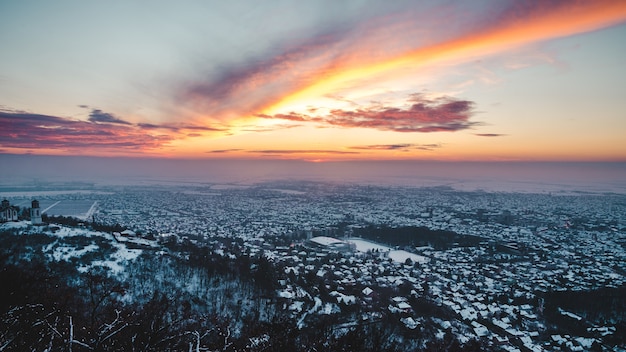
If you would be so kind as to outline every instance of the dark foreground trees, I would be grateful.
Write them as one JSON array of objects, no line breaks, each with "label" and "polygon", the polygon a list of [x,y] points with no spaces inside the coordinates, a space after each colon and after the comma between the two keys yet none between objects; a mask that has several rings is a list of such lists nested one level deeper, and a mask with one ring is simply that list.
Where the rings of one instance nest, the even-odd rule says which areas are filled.
[{"label": "dark foreground trees", "polygon": [[[284,270],[265,257],[244,255],[237,249],[238,243],[220,244],[236,255],[221,255],[208,248],[189,245],[173,247],[166,251],[148,251],[125,266],[122,272],[112,272],[105,264],[113,250],[110,244],[98,237],[73,236],[65,238],[42,234],[21,235],[10,231],[0,235],[0,351],[294,351],[405,351],[440,346],[427,343],[429,336],[403,336],[403,327],[396,318],[361,324],[350,311],[334,315],[321,315],[307,321],[307,326],[298,328],[297,319],[276,296],[277,281]],[[81,257],[73,256],[66,261],[53,260],[49,248],[54,245],[79,250],[88,246],[97,246],[99,250],[85,252]]]}]

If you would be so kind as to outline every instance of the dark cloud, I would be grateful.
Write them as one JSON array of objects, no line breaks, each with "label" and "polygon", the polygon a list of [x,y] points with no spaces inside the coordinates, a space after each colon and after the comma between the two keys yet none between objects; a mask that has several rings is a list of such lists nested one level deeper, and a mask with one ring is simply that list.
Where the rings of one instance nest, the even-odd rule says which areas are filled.
[{"label": "dark cloud", "polygon": [[242,151],[242,149],[223,149],[219,150],[214,150],[208,151],[205,153],[228,153],[233,152]]},{"label": "dark cloud", "polygon": [[78,149],[135,149],[156,148],[169,141],[171,137],[155,136],[144,133],[130,126],[118,124],[101,124],[88,121],[74,120],[55,116],[27,113],[8,113],[0,112],[0,125],[9,126],[0,130],[0,146],[5,147],[27,149],[59,149],[63,150]]},{"label": "dark cloud", "polygon": [[98,109],[93,109],[90,114],[88,119],[90,122],[99,123],[121,124],[124,125],[131,125],[131,123],[118,118],[111,114]]},{"label": "dark cloud", "polygon": [[226,131],[226,129],[203,126],[192,125],[166,124],[138,123],[136,126],[143,129],[161,129],[168,130],[174,132],[178,132],[182,130],[186,130],[205,131],[209,132],[214,131]]},{"label": "dark cloud", "polygon": [[[187,137],[190,131],[215,131],[219,129],[192,125],[183,125],[174,127],[165,125],[143,124],[133,125],[111,115],[94,110],[87,121],[78,120],[55,116],[22,112],[12,112],[0,111],[0,138],[0,148],[76,150],[105,150],[109,151],[132,150],[144,150],[160,148],[174,139]],[[171,130],[169,134],[155,133],[150,129],[164,129]]]},{"label": "dark cloud", "polygon": [[388,144],[384,145],[374,145],[360,146],[356,146],[350,147],[350,149],[369,150],[391,150],[406,149],[410,148],[414,146],[414,144]]},{"label": "dark cloud", "polygon": [[332,110],[329,116],[323,120],[327,123],[335,126],[346,127],[355,127],[370,128],[400,132],[425,132],[456,131],[469,128],[475,124],[469,120],[473,111],[473,102],[446,97],[439,98],[434,100],[425,99],[423,96],[413,95],[410,100],[412,104],[407,108],[377,106],[349,111],[345,110]]},{"label": "dark cloud", "polygon": [[502,134],[488,133],[478,133],[480,134],[475,134],[476,136],[485,137],[497,137],[506,136],[506,134]]},{"label": "dark cloud", "polygon": [[249,150],[234,148],[232,149],[226,149],[212,150],[205,152],[211,154],[222,154],[234,152],[243,152],[257,154],[285,155],[300,154],[335,154],[339,155],[350,154],[360,154],[359,152],[353,151],[329,150],[305,150],[283,149],[254,150]]},{"label": "dark cloud", "polygon": [[440,144],[416,144],[404,143],[402,144],[389,144],[375,145],[357,146],[349,147],[349,149],[364,150],[383,150],[381,151],[390,150],[399,150],[403,151],[418,150],[425,150],[430,151],[438,148],[442,148]]},{"label": "dark cloud", "polygon": [[322,125],[352,128],[369,128],[387,131],[404,132],[433,132],[465,130],[480,123],[469,121],[473,113],[474,102],[456,99],[451,97],[442,97],[435,99],[428,99],[420,94],[412,94],[407,102],[411,105],[403,107],[393,107],[377,105],[353,110],[335,109],[325,116],[309,116],[295,113],[271,115],[257,115],[263,118],[270,118],[294,121],[306,121],[318,123]]},{"label": "dark cloud", "polygon": [[251,153],[274,154],[360,154],[357,152],[349,151],[327,150],[252,150],[247,152]]}]

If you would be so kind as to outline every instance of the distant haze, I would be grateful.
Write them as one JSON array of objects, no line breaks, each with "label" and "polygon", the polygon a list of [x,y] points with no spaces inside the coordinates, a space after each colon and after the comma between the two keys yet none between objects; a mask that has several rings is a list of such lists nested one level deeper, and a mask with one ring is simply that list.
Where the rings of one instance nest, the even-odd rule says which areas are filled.
[{"label": "distant haze", "polygon": [[626,163],[590,162],[446,162],[424,161],[371,161],[313,162],[285,160],[206,159],[200,160],[186,159],[113,158],[56,156],[0,155],[2,174],[0,186],[25,185],[35,182],[92,182],[100,185],[187,182],[208,184],[221,183],[252,184],[266,181],[287,180],[297,180],[414,186],[448,186],[458,189],[496,191],[524,191],[528,192],[563,191],[582,191],[626,193]]}]

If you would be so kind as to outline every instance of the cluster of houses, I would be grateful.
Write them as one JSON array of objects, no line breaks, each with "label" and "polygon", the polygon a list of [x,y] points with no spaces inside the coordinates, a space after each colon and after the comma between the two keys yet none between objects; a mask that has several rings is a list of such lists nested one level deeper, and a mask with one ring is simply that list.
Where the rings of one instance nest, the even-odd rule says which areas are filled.
[{"label": "cluster of houses", "polygon": [[[182,192],[178,189],[125,191],[99,195],[98,220],[113,224],[118,223],[145,233],[169,234],[182,238],[192,233],[197,238],[234,237],[242,239],[250,254],[264,253],[281,271],[279,296],[303,327],[317,316],[358,312],[368,323],[389,315],[408,331],[435,329],[442,334],[450,331],[461,340],[469,336],[490,342],[510,351],[569,350],[588,349],[616,331],[613,325],[596,325],[584,319],[576,322],[588,326],[586,336],[553,333],[545,323],[541,293],[553,291],[574,291],[621,287],[626,284],[626,238],[625,231],[626,205],[620,196],[525,194],[495,194],[483,192],[441,192],[430,190],[348,186],[344,188],[337,186],[325,193],[317,187],[315,192],[288,193],[259,189],[213,189],[200,192]],[[454,247],[441,251],[426,247],[406,249],[430,260],[426,263],[396,261],[380,252],[359,252],[341,237],[345,234],[338,231],[340,222],[354,225],[423,226],[486,238],[485,242],[473,247]],[[435,319],[428,317],[416,302],[424,300],[449,315]],[[128,241],[133,235],[120,233],[118,241]],[[565,310],[562,316],[572,319]],[[324,236],[312,237],[313,232]],[[311,241],[301,243],[307,236]]]},{"label": "cluster of houses", "polygon": [[[499,254],[491,251],[487,245],[482,248],[454,248],[448,251],[425,250],[423,254],[430,256],[432,260],[427,265],[416,263],[403,263],[386,258],[382,253],[350,251],[339,245],[345,240],[320,237],[296,246],[265,246],[264,254],[273,260],[284,275],[280,280],[278,295],[285,302],[284,306],[305,326],[307,321],[319,315],[337,314],[337,324],[347,324],[345,312],[358,312],[362,320],[370,323],[378,321],[384,316],[394,317],[408,331],[421,331],[435,328],[440,333],[451,332],[460,341],[479,339],[508,351],[542,351],[561,350],[582,351],[601,344],[604,338],[615,332],[615,326],[597,326],[570,312],[559,310],[565,319],[576,319],[577,324],[588,327],[586,336],[551,334],[545,323],[543,300],[540,295],[541,291],[550,289],[561,290],[565,287],[545,274],[542,268],[533,268],[530,263],[489,263],[468,259],[476,255],[488,260]],[[441,319],[433,319],[430,312],[422,311],[424,302],[444,312]],[[578,287],[594,287],[581,276],[576,279]],[[624,277],[615,277],[613,284],[620,286],[626,283]],[[543,281],[545,288],[537,287]]]}]

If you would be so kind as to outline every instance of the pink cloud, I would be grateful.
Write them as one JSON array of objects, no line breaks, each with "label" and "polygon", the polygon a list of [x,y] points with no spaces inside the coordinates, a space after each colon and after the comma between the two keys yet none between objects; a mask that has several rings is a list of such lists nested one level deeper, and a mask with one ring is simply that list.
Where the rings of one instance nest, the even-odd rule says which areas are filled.
[{"label": "pink cloud", "polygon": [[[173,126],[169,125],[133,124],[96,109],[90,116],[89,121],[77,120],[54,116],[22,112],[0,111],[0,125],[6,126],[0,130],[0,147],[26,150],[33,149],[42,149],[84,151],[118,151],[135,152],[158,149],[175,139],[182,138],[188,135],[189,131],[212,131],[216,129],[206,127],[189,125]],[[154,132],[159,129],[165,129],[169,132],[165,134]]]},{"label": "pink cloud", "polygon": [[461,100],[450,97],[443,97],[432,100],[418,94],[413,94],[409,100],[410,105],[405,107],[387,107],[378,105],[352,110],[333,109],[325,116],[306,115],[293,113],[289,114],[260,115],[264,118],[282,119],[292,121],[307,121],[317,123],[321,125],[351,128],[357,127],[399,132],[428,132],[457,131],[471,128],[479,123],[470,121],[473,111],[474,103],[466,100]]}]

